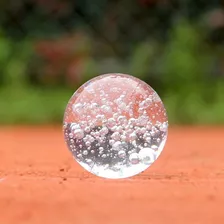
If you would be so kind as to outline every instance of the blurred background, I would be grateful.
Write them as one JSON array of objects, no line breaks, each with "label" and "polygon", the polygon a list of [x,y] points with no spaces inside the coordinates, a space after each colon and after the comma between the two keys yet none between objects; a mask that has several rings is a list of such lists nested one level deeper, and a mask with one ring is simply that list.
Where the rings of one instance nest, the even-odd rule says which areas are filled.
[{"label": "blurred background", "polygon": [[73,92],[82,84],[95,76],[105,73],[117,72],[130,74],[144,80],[156,90],[163,100],[169,116],[170,124],[224,124],[224,8],[218,0],[207,1],[197,0],[78,0],[0,0],[0,124],[30,124],[61,123],[65,107]]}]

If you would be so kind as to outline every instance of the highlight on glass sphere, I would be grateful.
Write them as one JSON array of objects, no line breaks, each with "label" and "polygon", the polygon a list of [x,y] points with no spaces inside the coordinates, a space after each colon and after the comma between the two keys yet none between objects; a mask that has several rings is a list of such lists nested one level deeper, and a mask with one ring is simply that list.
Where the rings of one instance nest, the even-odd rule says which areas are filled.
[{"label": "highlight on glass sphere", "polygon": [[166,142],[168,131],[168,123],[166,111],[160,98],[156,92],[147,84],[141,80],[129,75],[117,73],[113,74],[107,74],[98,76],[90,80],[79,88],[73,95],[69,101],[65,111],[63,129],[66,143],[74,158],[82,167],[91,173],[100,177],[114,179],[131,177],[142,172],[152,165],[162,152]]}]

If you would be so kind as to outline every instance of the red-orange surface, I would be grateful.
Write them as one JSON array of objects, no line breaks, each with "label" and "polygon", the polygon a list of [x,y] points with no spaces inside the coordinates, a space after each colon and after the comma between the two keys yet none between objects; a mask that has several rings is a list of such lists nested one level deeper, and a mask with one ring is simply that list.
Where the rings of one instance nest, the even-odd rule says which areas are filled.
[{"label": "red-orange surface", "polygon": [[147,171],[133,178],[120,180],[107,180],[96,177],[84,171],[72,158],[63,141],[63,135],[61,129],[57,127],[29,127],[25,128],[1,127],[0,133],[0,224],[106,224],[224,224],[224,128],[217,127],[177,128],[170,128],[167,144],[161,156]]}]

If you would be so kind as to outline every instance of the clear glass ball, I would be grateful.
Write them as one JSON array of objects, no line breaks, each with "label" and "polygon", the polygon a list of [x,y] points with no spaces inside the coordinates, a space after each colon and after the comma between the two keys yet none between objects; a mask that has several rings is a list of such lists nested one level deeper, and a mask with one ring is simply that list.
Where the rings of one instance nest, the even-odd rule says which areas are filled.
[{"label": "clear glass ball", "polygon": [[73,155],[75,160],[86,170],[96,175],[101,177],[114,179],[131,177],[142,172],[152,165],[161,153],[165,145],[168,132],[168,121],[166,111],[160,98],[156,92],[147,84],[141,80],[132,76],[124,74],[105,74],[92,79],[80,87],[73,95],[69,101],[65,111],[63,129],[65,138],[68,148]]}]

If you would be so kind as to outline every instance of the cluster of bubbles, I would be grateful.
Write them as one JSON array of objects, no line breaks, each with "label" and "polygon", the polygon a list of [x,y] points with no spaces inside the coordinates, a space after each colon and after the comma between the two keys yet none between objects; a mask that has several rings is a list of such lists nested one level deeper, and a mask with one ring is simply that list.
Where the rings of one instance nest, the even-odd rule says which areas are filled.
[{"label": "cluster of bubbles", "polygon": [[[116,74],[114,78],[120,79],[120,86],[116,83],[102,82],[111,76],[105,75],[93,80],[72,96],[65,113],[64,126],[65,138],[69,149],[78,163],[90,172],[102,177],[109,178],[123,178],[135,175],[147,169],[159,156],[166,142],[168,125],[166,113],[161,101],[155,91],[148,86],[141,86],[143,82],[131,76]],[[122,86],[128,84],[123,81],[126,79],[133,79],[137,87],[131,85],[124,92]],[[141,93],[138,100],[135,96],[138,90]],[[88,98],[88,94],[94,97]],[[96,86],[100,89],[98,92]],[[147,88],[151,91],[150,93]]]}]

